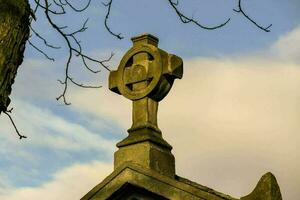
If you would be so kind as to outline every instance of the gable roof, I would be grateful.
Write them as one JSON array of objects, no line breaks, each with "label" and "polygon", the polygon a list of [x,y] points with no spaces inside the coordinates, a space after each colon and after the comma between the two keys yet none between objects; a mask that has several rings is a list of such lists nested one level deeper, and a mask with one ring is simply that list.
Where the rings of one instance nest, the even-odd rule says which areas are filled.
[{"label": "gable roof", "polygon": [[95,199],[100,200],[109,199],[114,193],[118,193],[123,186],[127,184],[131,184],[157,195],[159,195],[167,199],[174,199],[197,200],[237,200],[237,199],[196,183],[180,177],[176,175],[175,179],[161,174],[155,171],[147,169],[137,165],[130,163],[126,163],[121,167],[120,167],[113,172],[105,179],[84,196],[81,200],[91,200]]}]

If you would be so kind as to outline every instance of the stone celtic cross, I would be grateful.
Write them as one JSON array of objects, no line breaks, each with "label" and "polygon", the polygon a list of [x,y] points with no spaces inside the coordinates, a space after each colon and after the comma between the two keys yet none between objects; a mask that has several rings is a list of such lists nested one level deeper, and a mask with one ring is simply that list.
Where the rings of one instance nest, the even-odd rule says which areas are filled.
[{"label": "stone celtic cross", "polygon": [[117,71],[111,71],[109,78],[109,89],[133,101],[133,117],[132,115],[133,122],[132,127],[127,131],[132,132],[142,129],[149,129],[157,133],[161,133],[157,125],[157,114],[158,102],[166,96],[171,88],[175,78],[181,78],[183,73],[183,64],[182,59],[174,55],[165,52],[157,47],[158,43],[158,39],[150,34],[144,34],[139,36],[132,38],[133,46],[124,56],[121,61]]},{"label": "stone celtic cross", "polygon": [[173,85],[174,79],[182,77],[183,71],[183,64],[182,59],[174,55],[168,53],[158,48],[158,39],[150,34],[145,34],[132,38],[133,43],[133,47],[129,49],[122,59],[117,70],[110,73],[109,80],[109,89],[133,101],[132,118],[132,127],[128,130],[129,136],[117,144],[119,150],[115,152],[114,161],[114,165],[115,169],[123,166],[129,163],[133,163],[158,172],[171,177],[175,177],[175,162],[174,157],[171,152],[172,146],[167,143],[163,138],[160,130],[157,124],[157,118],[158,102],[162,100],[168,93]]}]

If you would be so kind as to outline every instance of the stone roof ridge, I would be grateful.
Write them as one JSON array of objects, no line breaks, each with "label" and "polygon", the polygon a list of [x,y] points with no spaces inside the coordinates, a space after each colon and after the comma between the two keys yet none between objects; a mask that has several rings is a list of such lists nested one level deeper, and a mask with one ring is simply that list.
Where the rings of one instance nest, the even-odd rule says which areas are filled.
[{"label": "stone roof ridge", "polygon": [[231,196],[217,191],[206,186],[204,186],[198,183],[182,177],[177,175],[175,175],[175,179],[179,181],[192,186],[209,193],[213,194],[226,200],[238,200],[238,199]]}]

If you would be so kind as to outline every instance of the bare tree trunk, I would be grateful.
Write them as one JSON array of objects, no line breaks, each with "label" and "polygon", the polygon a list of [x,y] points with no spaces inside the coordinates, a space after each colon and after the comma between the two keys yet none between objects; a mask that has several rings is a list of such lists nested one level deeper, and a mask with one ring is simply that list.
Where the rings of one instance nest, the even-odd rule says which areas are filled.
[{"label": "bare tree trunk", "polygon": [[11,92],[11,87],[14,82],[18,67],[20,66],[23,60],[23,56],[25,47],[25,44],[28,39],[29,33],[29,23],[30,9],[29,5],[28,0],[0,0],[0,113],[6,111],[9,104],[10,104],[10,100],[9,96]]}]

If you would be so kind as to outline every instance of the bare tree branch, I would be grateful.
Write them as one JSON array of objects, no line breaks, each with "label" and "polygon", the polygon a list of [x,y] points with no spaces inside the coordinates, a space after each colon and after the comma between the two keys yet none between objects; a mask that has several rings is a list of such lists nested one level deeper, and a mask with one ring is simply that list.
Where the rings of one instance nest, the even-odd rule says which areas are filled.
[{"label": "bare tree branch", "polygon": [[15,130],[18,135],[20,140],[23,138],[27,138],[27,136],[23,135],[21,135],[17,128],[16,124],[15,123],[10,114],[12,112],[13,108],[9,109],[11,110],[4,111],[4,114],[6,114],[10,120]]},{"label": "bare tree branch", "polygon": [[265,27],[260,25],[256,22],[244,12],[244,11],[241,4],[241,0],[239,0],[238,5],[238,9],[233,9],[235,12],[240,13],[248,20],[257,27],[262,30],[266,32],[270,32],[270,29],[269,28],[273,25],[271,24]]},{"label": "bare tree branch", "polygon": [[77,33],[81,33],[87,30],[88,28],[86,25],[89,19],[87,18],[80,29],[76,29],[78,30],[71,32],[73,33],[66,34],[66,36],[69,36],[76,35]]},{"label": "bare tree branch", "polygon": [[[41,4],[40,1],[41,0],[34,0],[38,7],[45,9],[43,10],[47,9],[49,11],[47,12],[49,12],[56,15],[61,15],[66,14],[65,10],[64,9],[58,12],[58,11],[51,10],[50,7],[51,4],[48,4],[48,7],[46,8],[46,6]],[[48,2],[48,0],[47,0],[47,4]]]},{"label": "bare tree branch", "polygon": [[34,9],[33,8],[33,12],[35,15],[39,7],[39,4],[40,0],[36,0],[36,5]]},{"label": "bare tree branch", "polygon": [[[111,59],[114,55],[114,53],[111,53],[111,54],[107,59],[100,61],[90,57],[84,54],[80,53],[80,56],[85,58],[86,59],[87,59],[93,62],[98,63],[104,68],[108,71],[111,71],[107,65],[105,63],[110,61]],[[78,50],[74,49],[71,49],[74,51],[78,53],[79,53]]]},{"label": "bare tree branch", "polygon": [[51,57],[48,56],[47,53],[46,53],[42,50],[33,44],[30,40],[29,38],[28,41],[28,42],[30,46],[31,46],[40,53],[44,55],[48,60],[55,61],[55,59]]},{"label": "bare tree branch", "polygon": [[110,13],[113,0],[109,0],[107,3],[103,3],[102,1],[102,3],[106,8],[107,6],[107,10],[104,22],[105,27],[111,35],[112,35],[118,38],[118,39],[122,39],[125,37],[121,36],[121,33],[119,33],[117,34],[112,31],[111,30],[108,25],[108,20]]},{"label": "bare tree branch", "polygon": [[44,42],[45,46],[46,46],[50,48],[56,49],[60,49],[62,47],[58,46],[55,46],[48,43],[47,40],[38,33],[37,34],[37,30],[36,32],[35,30],[30,24],[30,30],[40,39]]},{"label": "bare tree branch", "polygon": [[197,21],[192,18],[188,17],[181,12],[177,7],[179,4],[178,0],[175,2],[172,0],[168,0],[169,3],[174,10],[178,16],[180,18],[181,22],[186,24],[188,23],[192,23],[201,28],[208,30],[214,30],[222,27],[226,25],[230,20],[230,18],[229,18],[224,22],[216,26],[213,26],[211,27],[203,25]]},{"label": "bare tree branch", "polygon": [[67,1],[69,0],[65,0],[66,4],[76,12],[83,12],[84,11],[90,6],[91,0],[88,0],[87,4],[82,8],[80,9],[75,8],[72,4]]},{"label": "bare tree branch", "polygon": [[61,12],[65,12],[64,5],[67,5],[61,2],[62,1],[57,2],[56,0],[53,0],[54,4],[60,8],[61,10]]},{"label": "bare tree branch", "polygon": [[[70,105],[66,98],[67,88],[68,90],[68,84],[71,83],[79,87],[86,88],[99,88],[102,86],[96,86],[86,85],[82,83],[77,82],[71,77],[69,73],[70,69],[70,64],[74,54],[79,57],[81,57],[84,67],[93,73],[97,73],[101,70],[94,70],[88,66],[86,60],[96,63],[107,70],[110,71],[109,67],[106,64],[111,58],[113,54],[106,60],[99,60],[88,56],[82,52],[82,47],[80,42],[76,37],[78,33],[81,33],[87,30],[87,26],[88,18],[80,28],[70,33],[66,33],[64,30],[68,26],[58,26],[53,20],[50,14],[57,15],[58,12],[54,11],[52,13],[49,9],[50,5],[48,0],[44,0],[44,5],[40,6],[43,10],[49,23],[59,34],[65,41],[68,48],[68,56],[65,67],[65,76],[63,80],[58,80],[64,87],[61,95],[56,98],[58,100],[62,99],[65,105]],[[64,8],[64,6],[68,6],[76,12],[81,12],[85,10],[89,7],[91,0],[88,0],[87,4],[81,9],[75,8],[69,1],[65,0],[60,0],[56,1],[54,0],[55,4],[60,7]]]}]

